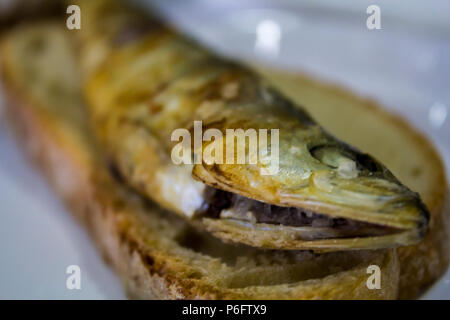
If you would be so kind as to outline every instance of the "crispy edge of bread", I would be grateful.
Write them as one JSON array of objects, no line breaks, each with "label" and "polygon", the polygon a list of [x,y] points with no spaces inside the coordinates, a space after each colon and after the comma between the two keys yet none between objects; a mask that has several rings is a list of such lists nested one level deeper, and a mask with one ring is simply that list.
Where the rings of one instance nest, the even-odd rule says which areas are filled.
[{"label": "crispy edge of bread", "polygon": [[76,215],[87,227],[106,258],[114,267],[123,280],[131,298],[173,298],[241,299],[258,298],[275,299],[286,298],[309,299],[393,299],[397,296],[398,266],[395,250],[386,250],[367,263],[381,264],[383,285],[381,290],[366,290],[366,264],[357,265],[350,270],[333,274],[324,278],[303,281],[303,285],[293,284],[269,286],[257,286],[242,288],[219,288],[203,284],[184,278],[182,274],[189,268],[186,262],[180,263],[176,257],[148,244],[142,233],[140,223],[144,222],[142,208],[131,201],[121,199],[116,194],[114,181],[96,170],[88,151],[81,145],[77,139],[73,140],[55,120],[52,116],[36,106],[39,102],[34,100],[9,77],[8,73],[13,72],[14,66],[10,66],[3,55],[2,65],[6,67],[4,71],[5,103],[5,117],[22,147],[48,178],[57,192],[62,196]]}]

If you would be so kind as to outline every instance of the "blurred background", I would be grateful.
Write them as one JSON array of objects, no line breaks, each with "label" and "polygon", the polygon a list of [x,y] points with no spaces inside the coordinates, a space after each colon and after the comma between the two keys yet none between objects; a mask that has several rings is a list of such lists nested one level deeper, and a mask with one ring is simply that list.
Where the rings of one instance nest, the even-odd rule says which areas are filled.
[{"label": "blurred background", "polygon": [[[448,169],[450,162],[450,0],[357,0],[133,0],[150,12],[159,14],[181,31],[223,54],[254,63],[262,63],[293,72],[299,71],[325,81],[335,83],[361,95],[372,98],[394,112],[400,114],[429,136],[442,154]],[[4,130],[0,126],[0,212],[11,209],[14,214],[2,215],[0,223],[0,250],[2,257],[0,298],[124,298],[119,281],[103,264],[84,231],[74,223],[69,215],[61,215],[62,206],[39,175],[30,168]],[[52,0],[0,0],[0,28],[10,25],[16,16],[24,14],[37,16],[50,9],[41,3]],[[68,292],[65,287],[65,267],[73,263],[79,263],[85,278],[83,290],[79,292]],[[450,298],[450,275],[447,274],[424,298]],[[373,11],[373,4],[379,7],[380,29],[368,29],[367,20],[373,24],[377,12]],[[14,232],[28,235],[37,241],[18,242],[21,238],[12,236]],[[23,275],[13,281],[6,281],[8,274]],[[24,193],[30,195],[27,201],[22,200]],[[42,279],[46,279],[46,288],[42,287]],[[36,230],[49,230],[44,235]],[[42,247],[50,249],[43,252]]]}]

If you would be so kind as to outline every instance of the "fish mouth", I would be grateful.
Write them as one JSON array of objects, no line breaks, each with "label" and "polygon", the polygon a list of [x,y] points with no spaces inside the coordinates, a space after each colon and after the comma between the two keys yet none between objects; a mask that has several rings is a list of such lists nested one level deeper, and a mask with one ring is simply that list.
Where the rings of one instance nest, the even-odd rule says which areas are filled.
[{"label": "fish mouth", "polygon": [[202,207],[196,212],[199,216],[216,219],[230,219],[255,224],[278,225],[291,227],[312,228],[306,237],[308,240],[332,238],[342,238],[354,236],[359,236],[363,237],[372,236],[379,236],[401,232],[401,229],[345,218],[328,216],[308,209],[297,207],[284,207],[263,202],[245,197],[241,195],[207,186],[204,192],[204,201]]},{"label": "fish mouth", "polygon": [[[197,217],[203,217],[205,223],[211,227],[211,231],[223,232],[223,227],[232,226],[234,235],[238,238],[250,231],[265,232],[267,237],[286,237],[294,240],[291,249],[310,249],[316,251],[332,251],[337,248],[341,250],[374,249],[381,247],[393,247],[420,242],[426,233],[427,223],[414,229],[405,229],[347,218],[335,217],[299,207],[285,207],[266,203],[237,194],[212,187],[207,185],[204,191],[204,201],[202,205],[197,211]],[[271,248],[271,241],[267,241],[266,247]],[[242,234],[236,233],[236,230],[240,230]]]}]

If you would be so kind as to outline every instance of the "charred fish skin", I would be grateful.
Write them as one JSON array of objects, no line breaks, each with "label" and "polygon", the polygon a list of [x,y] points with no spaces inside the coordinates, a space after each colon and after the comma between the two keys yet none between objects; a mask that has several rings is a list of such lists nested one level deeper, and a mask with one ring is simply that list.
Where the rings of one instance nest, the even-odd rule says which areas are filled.
[{"label": "charred fish skin", "polygon": [[[400,183],[385,166],[374,159],[334,137],[323,129],[301,108],[269,86],[261,77],[241,66],[215,57],[199,46],[152,20],[150,28],[132,14],[108,9],[116,1],[79,1],[88,23],[81,31],[81,61],[85,69],[86,81],[85,95],[88,101],[94,129],[107,154],[126,182],[143,195],[190,220],[195,220],[212,233],[224,240],[277,249],[337,250],[372,249],[417,243],[423,238],[428,226],[429,213],[419,196]],[[177,166],[171,161],[170,151],[173,146],[170,135],[175,129],[184,128],[191,130],[194,121],[201,121],[205,129],[214,128],[225,134],[227,129],[279,129],[279,171],[272,175],[263,175],[261,170],[268,166],[261,160],[255,165],[205,163]],[[220,212],[213,217],[205,217],[199,214],[205,204],[206,185],[257,201],[282,208],[298,208],[334,219],[359,222],[370,225],[370,233],[336,234],[336,227],[330,227],[316,237],[319,230],[312,226],[298,227],[273,223],[246,222],[237,226],[235,216],[228,217]],[[116,28],[102,37],[100,31],[113,21],[119,21]],[[384,234],[372,234],[376,227],[385,228]],[[277,237],[291,239],[287,242],[276,241]],[[124,40],[122,34],[135,34]],[[203,143],[203,151],[209,143]],[[269,141],[268,150],[273,147]]]}]

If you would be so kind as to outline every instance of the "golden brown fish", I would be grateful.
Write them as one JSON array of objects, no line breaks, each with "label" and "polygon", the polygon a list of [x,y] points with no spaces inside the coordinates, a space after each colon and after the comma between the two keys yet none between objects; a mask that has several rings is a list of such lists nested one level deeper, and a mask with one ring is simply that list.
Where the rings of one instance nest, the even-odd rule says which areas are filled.
[{"label": "golden brown fish", "polygon": [[[81,31],[81,59],[86,77],[86,93],[94,128],[113,168],[123,181],[162,206],[175,212],[223,240],[267,248],[327,251],[382,248],[413,244],[423,239],[428,227],[428,212],[418,195],[403,185],[378,161],[330,135],[305,112],[267,84],[261,77],[243,67],[216,57],[184,37],[112,1],[81,2],[85,23]],[[196,146],[195,138],[206,141]],[[176,164],[182,160],[193,164]],[[257,148],[251,145],[251,141],[257,141]]]}]

